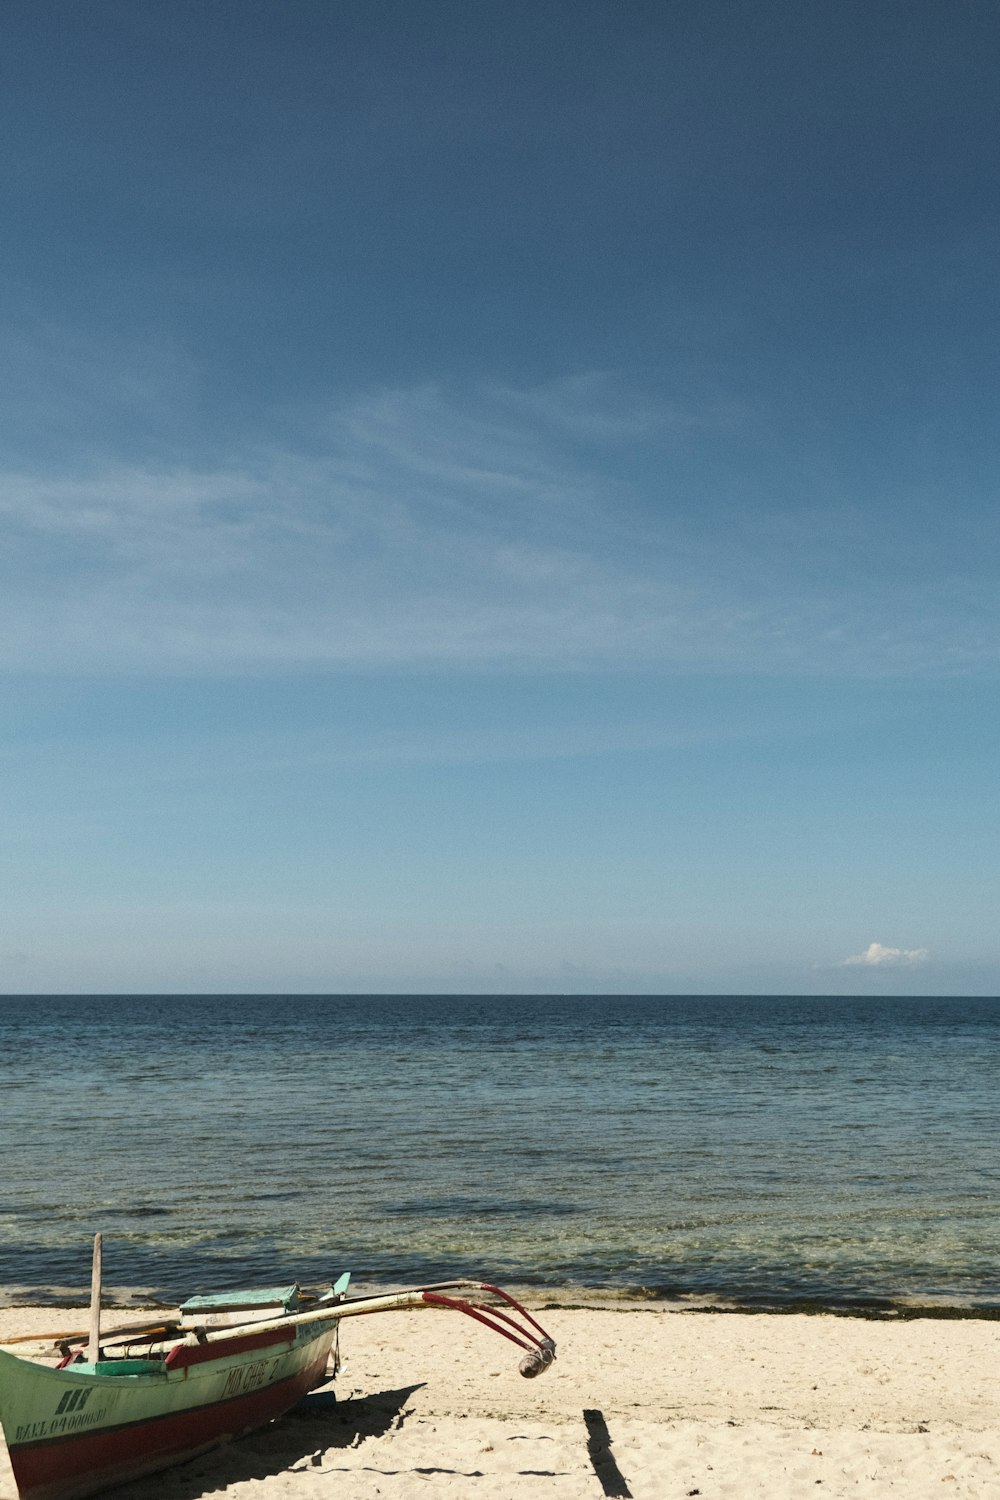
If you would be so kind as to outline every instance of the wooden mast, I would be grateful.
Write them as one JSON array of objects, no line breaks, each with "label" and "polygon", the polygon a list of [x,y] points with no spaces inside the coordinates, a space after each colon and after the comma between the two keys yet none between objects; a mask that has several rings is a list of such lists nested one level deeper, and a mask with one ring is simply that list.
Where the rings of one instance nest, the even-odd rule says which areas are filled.
[{"label": "wooden mast", "polygon": [[96,1364],[100,1356],[100,1326],[102,1271],[102,1235],[99,1231],[94,1238],[92,1268],[89,1333],[87,1356],[88,1363]]}]

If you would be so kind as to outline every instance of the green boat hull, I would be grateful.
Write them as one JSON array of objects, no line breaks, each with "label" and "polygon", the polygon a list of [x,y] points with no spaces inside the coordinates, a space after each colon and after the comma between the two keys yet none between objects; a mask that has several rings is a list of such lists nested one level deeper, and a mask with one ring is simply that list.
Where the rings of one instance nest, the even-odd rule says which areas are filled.
[{"label": "green boat hull", "polygon": [[129,1359],[55,1369],[0,1351],[0,1415],[20,1500],[74,1500],[176,1464],[255,1429],[281,1415],[324,1378],[338,1321],[332,1319],[204,1343],[180,1343],[162,1359]]}]

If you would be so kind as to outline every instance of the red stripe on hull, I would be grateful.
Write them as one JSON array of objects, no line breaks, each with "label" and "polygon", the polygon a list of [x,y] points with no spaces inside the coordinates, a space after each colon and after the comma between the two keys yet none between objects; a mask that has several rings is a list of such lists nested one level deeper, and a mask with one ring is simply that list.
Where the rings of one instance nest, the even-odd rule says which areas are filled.
[{"label": "red stripe on hull", "polygon": [[286,1412],[292,1405],[322,1380],[328,1355],[325,1350],[291,1377],[250,1394],[95,1433],[23,1446],[7,1445],[21,1500],[76,1500],[111,1486],[178,1464],[220,1444],[253,1431]]},{"label": "red stripe on hull", "polygon": [[295,1340],[295,1328],[274,1330],[251,1337],[223,1339],[201,1344],[178,1344],[168,1354],[165,1362],[166,1368],[173,1370],[187,1368],[207,1362],[215,1362],[232,1354],[243,1353],[271,1347],[279,1343],[292,1344]]}]

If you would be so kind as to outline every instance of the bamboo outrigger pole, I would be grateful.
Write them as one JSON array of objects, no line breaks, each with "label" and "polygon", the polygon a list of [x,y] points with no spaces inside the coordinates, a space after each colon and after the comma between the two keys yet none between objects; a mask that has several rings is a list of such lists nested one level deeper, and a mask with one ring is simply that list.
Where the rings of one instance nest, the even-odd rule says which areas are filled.
[{"label": "bamboo outrigger pole", "polygon": [[[462,1312],[519,1346],[524,1352],[518,1371],[526,1378],[533,1378],[546,1371],[555,1358],[555,1343],[530,1313],[499,1287],[489,1284],[460,1280],[412,1290],[344,1301],[247,1325],[241,1328],[191,1330],[198,1342],[215,1342],[237,1337],[248,1332],[259,1334],[278,1329],[373,1313],[428,1307],[434,1307]],[[512,1308],[525,1321],[519,1322],[494,1303],[444,1295],[450,1291],[485,1293]]]}]

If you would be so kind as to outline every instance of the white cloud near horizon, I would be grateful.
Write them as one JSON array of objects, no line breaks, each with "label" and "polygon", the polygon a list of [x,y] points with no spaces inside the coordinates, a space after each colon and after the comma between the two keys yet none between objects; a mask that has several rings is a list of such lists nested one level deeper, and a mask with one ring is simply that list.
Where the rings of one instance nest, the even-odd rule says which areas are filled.
[{"label": "white cloud near horizon", "polygon": [[[671,476],[671,461],[692,437],[728,431],[748,416],[723,404],[690,409],[642,401],[609,377],[590,374],[523,390],[484,386],[459,396],[430,385],[372,393],[311,417],[300,448],[272,437],[212,465],[142,465],[92,459],[72,472],[0,472],[0,517],[6,542],[0,601],[0,665],[12,670],[228,672],[318,667],[424,665],[571,669],[651,664],[677,670],[862,673],[962,670],[997,664],[998,654],[972,603],[964,613],[949,594],[936,610],[927,590],[867,578],[816,584],[815,567],[838,523],[824,517],[809,582],[807,528],[747,509],[737,527],[699,510]],[[653,479],[625,478],[638,452]],[[855,513],[846,545],[857,546]]]},{"label": "white cloud near horizon", "polygon": [[863,952],[849,957],[841,961],[840,967],[864,966],[871,967],[910,967],[925,963],[930,957],[929,950],[924,948],[906,949],[887,946],[873,941]]}]

